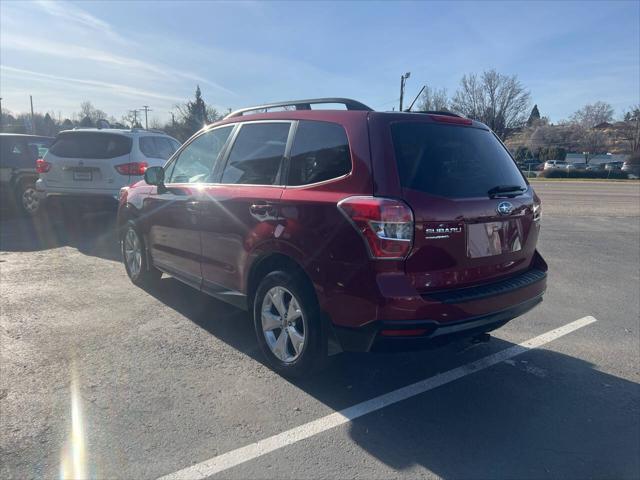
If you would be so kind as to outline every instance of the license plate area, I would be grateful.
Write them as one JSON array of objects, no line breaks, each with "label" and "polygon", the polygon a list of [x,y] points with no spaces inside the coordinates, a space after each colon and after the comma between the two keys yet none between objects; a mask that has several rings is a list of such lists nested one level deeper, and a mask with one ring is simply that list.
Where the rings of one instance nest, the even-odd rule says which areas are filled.
[{"label": "license plate area", "polygon": [[92,181],[93,179],[93,171],[91,168],[83,169],[79,168],[75,168],[72,172],[74,181]]},{"label": "license plate area", "polygon": [[523,244],[523,231],[521,219],[510,219],[506,220],[471,224],[466,224],[467,238],[467,257],[472,258],[480,258],[511,253],[522,250]]}]

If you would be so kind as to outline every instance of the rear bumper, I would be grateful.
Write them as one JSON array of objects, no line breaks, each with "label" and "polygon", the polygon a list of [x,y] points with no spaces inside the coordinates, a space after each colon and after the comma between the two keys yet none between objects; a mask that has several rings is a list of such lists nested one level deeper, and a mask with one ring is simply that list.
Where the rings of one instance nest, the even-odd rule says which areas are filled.
[{"label": "rear bumper", "polygon": [[117,201],[119,197],[120,186],[114,186],[113,188],[103,189],[71,188],[66,187],[54,186],[45,183],[42,178],[36,181],[36,190],[42,198],[55,197],[65,197],[100,198],[108,198]]},{"label": "rear bumper", "polygon": [[[543,293],[524,302],[501,311],[467,319],[463,321],[443,324],[432,320],[388,321],[377,321],[358,328],[333,327],[335,335],[343,350],[360,352],[375,351],[404,351],[437,347],[459,339],[472,337],[495,330],[515,318],[527,312],[542,302]],[[403,330],[410,332],[425,330],[423,334],[406,336],[398,335]],[[394,332],[393,336],[387,336],[384,332]]]}]

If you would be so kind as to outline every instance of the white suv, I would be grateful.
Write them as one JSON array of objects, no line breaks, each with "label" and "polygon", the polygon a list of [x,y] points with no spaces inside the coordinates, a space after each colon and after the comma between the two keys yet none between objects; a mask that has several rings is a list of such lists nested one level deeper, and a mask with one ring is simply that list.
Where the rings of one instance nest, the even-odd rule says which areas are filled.
[{"label": "white suv", "polygon": [[43,199],[53,196],[68,197],[82,197],[86,200],[117,200],[121,188],[136,182],[142,178],[147,167],[164,165],[166,161],[181,145],[177,140],[161,132],[138,129],[127,130],[119,129],[79,129],[60,132],[43,159],[37,161],[38,178],[35,188]]}]

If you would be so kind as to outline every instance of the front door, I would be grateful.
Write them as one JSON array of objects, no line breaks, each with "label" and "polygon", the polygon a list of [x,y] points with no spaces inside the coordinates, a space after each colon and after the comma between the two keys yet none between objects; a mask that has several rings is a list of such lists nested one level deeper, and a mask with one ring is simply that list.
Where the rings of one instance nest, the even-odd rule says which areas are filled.
[{"label": "front door", "polygon": [[234,126],[227,126],[205,132],[193,139],[165,169],[165,189],[161,189],[145,199],[144,212],[148,220],[149,243],[154,264],[183,281],[197,288],[201,287],[202,276],[201,265],[202,254],[201,239],[201,204],[204,185],[211,182],[215,164]]}]

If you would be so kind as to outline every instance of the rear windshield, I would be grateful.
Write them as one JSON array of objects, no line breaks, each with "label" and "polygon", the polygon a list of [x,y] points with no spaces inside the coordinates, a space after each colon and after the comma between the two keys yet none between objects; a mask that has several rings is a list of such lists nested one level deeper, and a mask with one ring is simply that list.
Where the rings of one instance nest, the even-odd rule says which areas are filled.
[{"label": "rear windshield", "polygon": [[526,187],[526,183],[518,168],[506,150],[491,132],[479,128],[423,123],[395,123],[391,127],[396,159],[402,186],[408,188],[443,197],[487,197],[489,189],[504,185]]},{"label": "rear windshield", "polygon": [[109,159],[129,154],[132,146],[132,139],[128,136],[106,133],[78,132],[74,132],[59,135],[49,150],[53,154],[59,157],[72,158]]}]

